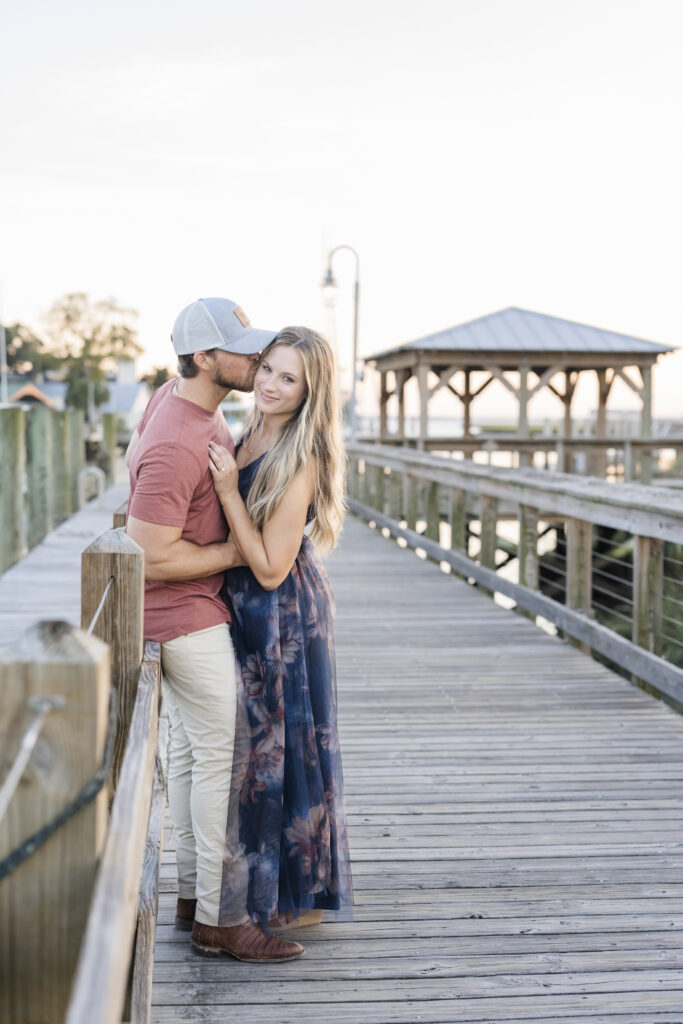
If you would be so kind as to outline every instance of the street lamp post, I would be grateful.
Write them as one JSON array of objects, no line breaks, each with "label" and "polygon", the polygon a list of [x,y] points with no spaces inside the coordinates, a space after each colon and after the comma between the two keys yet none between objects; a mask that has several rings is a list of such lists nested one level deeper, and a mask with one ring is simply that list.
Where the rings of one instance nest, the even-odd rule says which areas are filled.
[{"label": "street lamp post", "polygon": [[332,258],[339,251],[343,249],[350,251],[355,257],[354,309],[353,328],[352,359],[352,381],[349,408],[349,433],[351,442],[355,441],[356,435],[356,405],[357,381],[359,294],[359,257],[357,251],[350,245],[342,244],[333,248],[329,253],[326,273],[322,283],[322,287],[336,287],[337,283],[332,271]]}]

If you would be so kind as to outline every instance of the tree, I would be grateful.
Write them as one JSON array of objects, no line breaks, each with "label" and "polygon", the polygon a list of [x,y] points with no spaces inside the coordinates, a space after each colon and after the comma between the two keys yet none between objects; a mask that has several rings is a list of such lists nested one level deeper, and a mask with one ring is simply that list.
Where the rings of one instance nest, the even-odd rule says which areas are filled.
[{"label": "tree", "polygon": [[5,327],[7,363],[8,370],[21,374],[31,373],[36,376],[57,368],[61,361],[29,327],[18,322]]},{"label": "tree", "polygon": [[109,394],[105,381],[106,370],[114,368],[117,359],[132,359],[143,351],[137,340],[136,311],[120,306],[114,298],[92,302],[86,293],[70,293],[55,302],[46,316],[47,331],[55,350],[66,366],[65,378],[67,382],[66,403],[73,407],[91,410],[107,401]]},{"label": "tree", "polygon": [[151,371],[140,378],[141,382],[146,383],[152,392],[172,378],[168,367],[163,366],[161,367],[154,367]]}]

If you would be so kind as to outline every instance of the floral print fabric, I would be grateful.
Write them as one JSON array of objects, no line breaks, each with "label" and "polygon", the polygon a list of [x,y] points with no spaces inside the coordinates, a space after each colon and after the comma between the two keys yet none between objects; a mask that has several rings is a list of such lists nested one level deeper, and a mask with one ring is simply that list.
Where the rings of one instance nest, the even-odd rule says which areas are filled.
[{"label": "floral print fabric", "polygon": [[[240,845],[249,874],[247,912],[265,925],[277,913],[299,914],[309,909],[339,910],[353,902],[336,715],[336,688],[332,620],[333,599],[327,575],[317,559],[308,538],[304,537],[294,567],[276,590],[264,590],[246,566],[227,571],[223,595],[231,611],[233,642],[241,681],[227,843]],[[239,490],[245,499],[261,459],[239,470]],[[232,897],[231,880],[224,876],[221,898],[221,912],[227,917]]]}]

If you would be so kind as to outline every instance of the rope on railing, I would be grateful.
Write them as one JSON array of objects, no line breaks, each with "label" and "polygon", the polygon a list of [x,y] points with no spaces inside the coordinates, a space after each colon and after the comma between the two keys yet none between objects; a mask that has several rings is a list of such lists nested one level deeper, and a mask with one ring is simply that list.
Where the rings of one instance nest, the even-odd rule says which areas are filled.
[{"label": "rope on railing", "polygon": [[78,794],[48,823],[25,840],[0,862],[0,882],[41,847],[56,831],[85,806],[93,800],[108,781],[111,767],[116,723],[115,703],[116,699],[116,692],[113,687],[110,692],[109,722],[102,761],[97,771],[89,781],[85,783]]}]

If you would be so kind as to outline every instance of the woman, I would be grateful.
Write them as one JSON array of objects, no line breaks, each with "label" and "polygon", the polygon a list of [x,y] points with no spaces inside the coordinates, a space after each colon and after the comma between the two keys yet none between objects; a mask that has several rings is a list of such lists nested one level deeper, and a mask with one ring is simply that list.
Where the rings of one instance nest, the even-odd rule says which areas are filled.
[{"label": "woman", "polygon": [[229,840],[242,844],[249,867],[249,911],[263,926],[318,921],[324,909],[338,911],[352,900],[336,715],[336,691],[332,626],[333,599],[326,574],[314,554],[334,547],[343,519],[343,454],[332,351],[323,337],[306,328],[292,327],[281,331],[261,356],[254,382],[255,408],[233,458],[224,447],[210,445],[210,469],[232,536],[246,564],[226,573],[225,598],[231,610],[233,641],[243,684],[242,726],[238,729],[232,791]]}]

